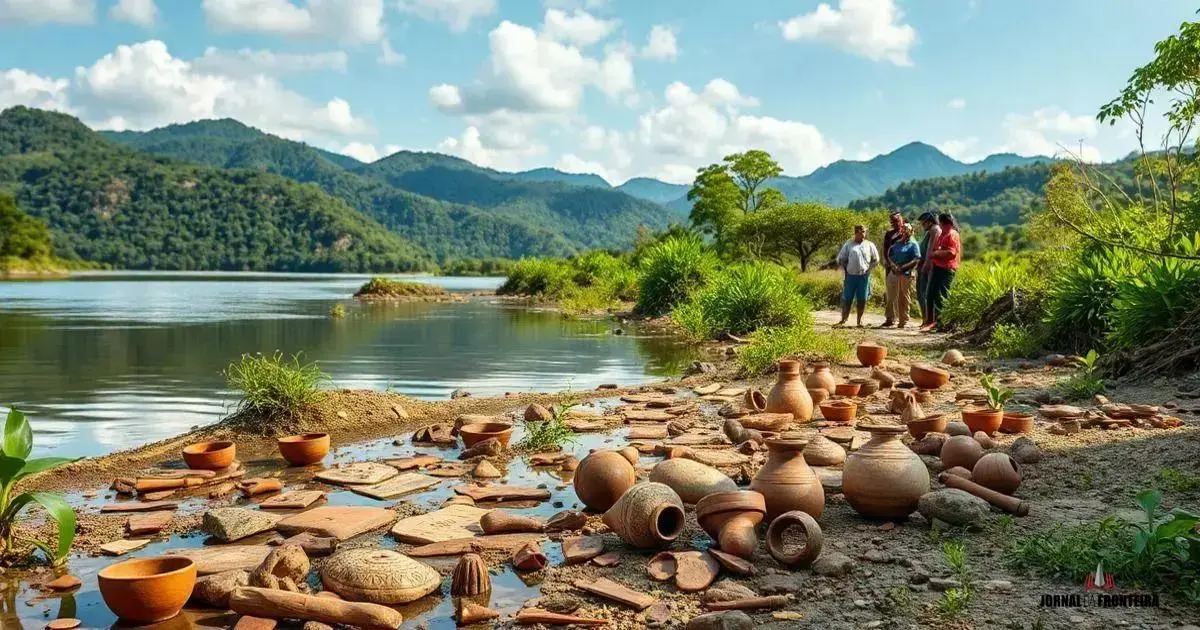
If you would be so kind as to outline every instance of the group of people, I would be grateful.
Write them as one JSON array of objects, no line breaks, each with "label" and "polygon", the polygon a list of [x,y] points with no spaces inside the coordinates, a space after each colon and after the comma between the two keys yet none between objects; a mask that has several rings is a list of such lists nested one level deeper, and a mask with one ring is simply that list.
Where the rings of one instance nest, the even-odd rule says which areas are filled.
[{"label": "group of people", "polygon": [[962,257],[961,239],[956,221],[951,214],[925,212],[918,218],[922,231],[921,243],[915,241],[914,226],[906,221],[898,211],[889,216],[890,229],[884,234],[882,248],[885,256],[881,256],[875,244],[867,238],[866,225],[854,225],[854,236],[841,247],[836,261],[844,274],[841,320],[837,326],[844,326],[849,318],[852,307],[856,307],[857,325],[862,328],[864,310],[871,293],[871,272],[881,264],[885,271],[885,322],[880,326],[904,328],[908,325],[911,299],[914,286],[922,317],[921,332],[930,332],[937,329],[939,316]]}]

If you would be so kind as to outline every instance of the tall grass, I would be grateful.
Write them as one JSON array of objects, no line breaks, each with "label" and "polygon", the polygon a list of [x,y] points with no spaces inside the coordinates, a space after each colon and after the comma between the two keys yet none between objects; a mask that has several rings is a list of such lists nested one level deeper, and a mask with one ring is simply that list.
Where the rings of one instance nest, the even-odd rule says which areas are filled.
[{"label": "tall grass", "polygon": [[819,333],[810,326],[799,324],[794,326],[761,329],[753,334],[749,343],[741,348],[738,354],[738,361],[744,373],[750,377],[768,373],[773,370],[778,361],[785,358],[800,358],[809,360],[832,361],[841,361],[849,354],[851,347],[849,340],[839,331],[827,331]]},{"label": "tall grass", "polygon": [[[799,291],[809,298],[816,308],[825,309],[840,309],[844,282],[843,272],[839,270],[822,270],[806,272],[799,274],[797,282]],[[872,275],[872,291],[868,302],[871,307],[883,307],[885,297],[883,272],[877,269]]]},{"label": "tall grass", "polygon": [[690,234],[670,237],[650,247],[643,255],[636,307],[638,313],[650,316],[660,316],[666,314],[677,305],[681,303],[695,290],[704,285],[717,269],[719,261],[715,254],[708,250],[699,237]]},{"label": "tall grass", "polygon": [[544,297],[548,299],[558,299],[570,284],[573,273],[565,261],[556,259],[524,258],[510,265],[506,280],[496,292],[501,295],[520,295]]},{"label": "tall grass", "polygon": [[1029,256],[1008,256],[996,257],[992,260],[968,261],[961,263],[939,317],[941,325],[962,329],[971,329],[977,325],[984,310],[994,302],[1012,289],[1020,288],[1028,295],[1042,296],[1045,291],[1045,281],[1036,268],[1036,258]]},{"label": "tall grass", "polygon": [[741,335],[766,327],[788,327],[799,324],[812,328],[811,303],[802,295],[791,271],[780,266],[767,263],[753,262],[733,265],[715,275],[710,283],[674,310],[671,317],[688,333],[697,338],[708,338],[719,332]]},{"label": "tall grass", "polygon": [[[1110,317],[1112,326],[1108,336],[1110,347],[1115,349],[1132,348],[1160,342],[1174,335],[1194,344],[1200,334],[1200,265],[1196,261],[1171,258],[1155,258],[1147,261],[1137,276],[1127,278],[1117,284],[1117,294],[1111,308]],[[1200,235],[1196,237],[1200,246]]]},{"label": "tall grass", "polygon": [[236,413],[244,419],[267,428],[278,422],[293,424],[300,420],[303,410],[318,399],[319,386],[329,378],[315,362],[302,363],[300,354],[287,358],[279,351],[271,355],[255,354],[243,354],[238,360],[231,362],[224,372],[228,387],[241,393]]}]

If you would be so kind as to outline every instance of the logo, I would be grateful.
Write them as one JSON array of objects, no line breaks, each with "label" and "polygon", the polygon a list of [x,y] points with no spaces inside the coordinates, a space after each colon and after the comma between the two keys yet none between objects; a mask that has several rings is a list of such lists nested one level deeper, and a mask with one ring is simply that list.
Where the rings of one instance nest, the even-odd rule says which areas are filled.
[{"label": "logo", "polygon": [[1115,583],[1113,575],[1104,571],[1102,562],[1098,562],[1096,570],[1085,578],[1084,585],[1086,591],[1100,590],[1111,591],[1115,589]]}]

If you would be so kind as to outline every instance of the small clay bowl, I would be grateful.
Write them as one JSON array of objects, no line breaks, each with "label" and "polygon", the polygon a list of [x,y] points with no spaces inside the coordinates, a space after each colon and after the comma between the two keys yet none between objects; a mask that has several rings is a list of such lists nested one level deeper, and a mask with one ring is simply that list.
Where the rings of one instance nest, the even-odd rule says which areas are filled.
[{"label": "small clay bowl", "polygon": [[1005,412],[999,431],[1005,433],[1031,433],[1035,425],[1035,417],[1033,414],[1021,412]]},{"label": "small clay bowl", "polygon": [[142,625],[146,625],[170,619],[178,614],[191,596],[197,575],[196,563],[191,559],[181,556],[163,556],[129,560],[111,565],[98,572],[99,589],[107,606],[122,620]]},{"label": "small clay bowl", "polygon": [[843,383],[835,385],[835,394],[839,396],[854,397],[858,395],[862,385],[858,383],[849,382],[851,383]]},{"label": "small clay bowl", "polygon": [[850,383],[858,384],[860,388],[857,394],[860,397],[864,397],[871,396],[879,390],[881,384],[877,380],[870,378],[858,378],[850,380]]},{"label": "small clay bowl", "polygon": [[856,355],[861,365],[865,367],[874,367],[880,365],[887,356],[887,347],[869,342],[864,342],[857,345],[856,350]]},{"label": "small clay bowl", "polygon": [[939,433],[945,432],[948,420],[944,414],[938,414],[912,420],[907,423],[908,432],[916,439],[920,440],[928,433],[932,432]]},{"label": "small clay bowl", "polygon": [[495,438],[507,449],[514,427],[510,424],[493,422],[477,423],[463,425],[459,431],[461,437],[466,447],[470,447],[489,438]]},{"label": "small clay bowl", "polygon": [[912,381],[918,388],[931,390],[940,388],[948,383],[950,376],[948,371],[928,365],[913,365],[910,370],[910,377]]},{"label": "small clay bowl", "polygon": [[226,468],[233,464],[236,454],[236,445],[230,441],[210,441],[192,444],[184,448],[182,452],[183,458],[188,467],[192,469],[211,470],[218,470]]},{"label": "small clay bowl", "polygon": [[294,466],[305,466],[316,463],[322,460],[330,449],[330,436],[326,433],[307,433],[280,438],[277,442],[280,453],[287,462]]},{"label": "small clay bowl", "polygon": [[963,409],[961,413],[963,421],[972,433],[981,431],[989,436],[993,435],[1000,427],[1003,421],[1003,410],[985,408],[972,408],[968,407]]},{"label": "small clay bowl", "polygon": [[857,404],[847,400],[839,400],[826,401],[820,405],[821,413],[825,420],[833,422],[847,423],[851,422],[855,419],[857,410]]}]

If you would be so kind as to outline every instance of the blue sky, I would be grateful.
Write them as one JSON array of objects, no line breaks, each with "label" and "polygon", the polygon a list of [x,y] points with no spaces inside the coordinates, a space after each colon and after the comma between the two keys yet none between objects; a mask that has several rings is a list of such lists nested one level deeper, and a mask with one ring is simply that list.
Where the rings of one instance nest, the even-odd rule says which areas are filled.
[{"label": "blue sky", "polygon": [[21,104],[68,111],[96,128],[143,129],[203,118],[232,117],[267,131],[370,161],[397,149],[443,151],[505,171],[552,165],[567,171],[599,173],[615,184],[635,175],[687,182],[697,168],[731,151],[754,147],[770,150],[793,176],[838,159],[865,159],[917,139],[938,146],[955,157],[974,161],[998,150],[1037,155],[1080,150],[1087,159],[1117,159],[1135,147],[1128,127],[1099,127],[1093,115],[1153,53],[1153,44],[1195,17],[1196,2],[1177,0],[645,0],[0,0],[0,108]]}]

